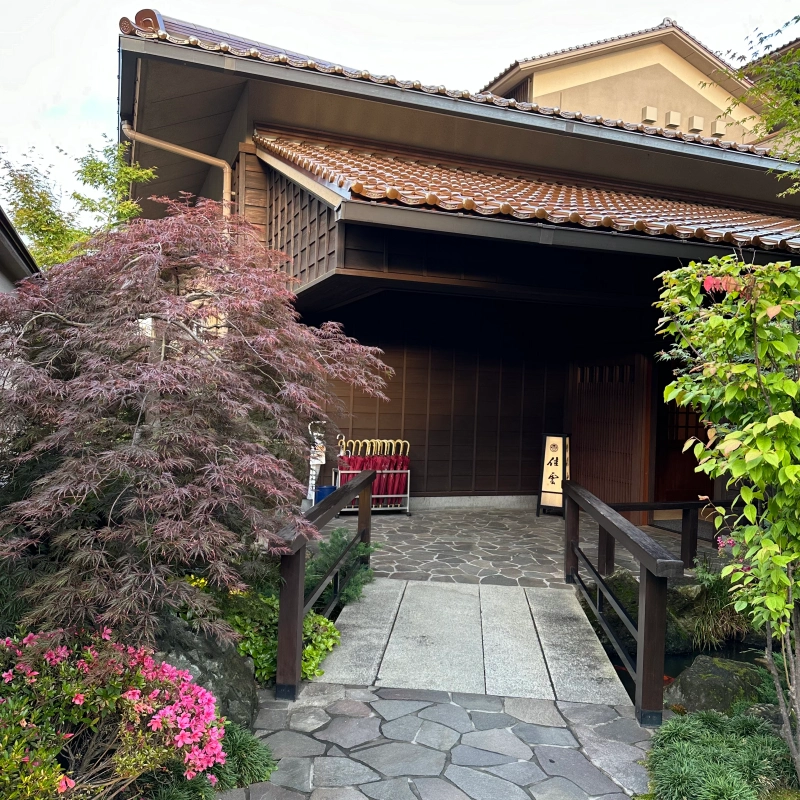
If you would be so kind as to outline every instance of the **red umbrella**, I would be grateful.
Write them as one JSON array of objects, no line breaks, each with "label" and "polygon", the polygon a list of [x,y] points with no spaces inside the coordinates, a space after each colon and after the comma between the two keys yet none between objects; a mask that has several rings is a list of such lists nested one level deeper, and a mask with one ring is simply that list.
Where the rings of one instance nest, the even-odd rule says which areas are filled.
[{"label": "red umbrella", "polygon": [[[392,460],[392,464],[391,469],[395,471],[391,476],[392,480],[389,492],[393,496],[390,503],[399,507],[402,503],[402,496],[405,494],[406,488],[407,475],[399,471],[408,469],[409,460],[408,455],[410,444],[407,440],[397,440],[393,443],[397,446],[396,453]],[[405,454],[402,452],[405,448]]]},{"label": "red umbrella", "polygon": [[392,443],[388,440],[380,440],[378,443],[379,454],[373,458],[373,468],[380,471],[376,480],[375,495],[385,495],[378,500],[377,506],[382,507],[386,507],[390,505],[390,498],[384,497],[391,492],[390,486],[391,476],[385,472],[391,468],[392,457],[389,454],[389,448]]}]

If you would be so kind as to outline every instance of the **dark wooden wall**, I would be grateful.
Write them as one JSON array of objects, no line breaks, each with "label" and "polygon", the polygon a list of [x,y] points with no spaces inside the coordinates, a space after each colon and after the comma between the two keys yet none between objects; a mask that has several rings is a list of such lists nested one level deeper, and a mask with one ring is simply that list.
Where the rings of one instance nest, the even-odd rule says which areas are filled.
[{"label": "dark wooden wall", "polygon": [[539,485],[542,434],[547,429],[562,430],[566,371],[562,366],[544,364],[516,353],[490,352],[437,345],[385,345],[385,361],[396,371],[388,389],[389,403],[368,398],[340,385],[337,392],[348,411],[338,420],[343,433],[354,439],[379,438],[408,439],[410,447],[413,495],[535,494]]},{"label": "dark wooden wall", "polygon": [[239,157],[236,163],[234,181],[234,189],[236,193],[235,205],[236,211],[255,227],[262,242],[266,242],[267,236],[267,199],[268,195],[267,177],[261,162],[255,154],[255,145],[244,143],[240,145]]},{"label": "dark wooden wall", "polygon": [[421,279],[420,290],[424,290],[424,283],[458,287],[470,286],[521,299],[591,304],[605,302],[608,307],[637,304],[646,309],[655,298],[653,276],[675,262],[671,260],[658,261],[613,252],[573,251],[525,243],[443,235],[423,232],[348,224],[343,231],[343,273],[369,277],[404,277]]},{"label": "dark wooden wall", "polygon": [[[651,493],[651,477],[652,361],[640,355],[630,357],[610,356],[591,362],[573,362],[570,369],[568,392],[569,431],[571,438],[571,477],[605,502],[648,501]],[[630,517],[638,524],[647,523],[647,516],[638,512]]]}]

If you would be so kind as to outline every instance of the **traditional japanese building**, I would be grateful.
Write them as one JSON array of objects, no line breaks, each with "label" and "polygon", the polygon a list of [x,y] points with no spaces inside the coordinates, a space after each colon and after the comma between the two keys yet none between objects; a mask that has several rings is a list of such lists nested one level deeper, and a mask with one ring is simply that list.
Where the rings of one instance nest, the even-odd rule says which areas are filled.
[{"label": "traditional japanese building", "polygon": [[0,208],[0,292],[13,292],[15,283],[38,272],[38,268],[33,258],[2,208]]},{"label": "traditional japanese building", "polygon": [[140,191],[146,214],[162,213],[146,196],[187,192],[221,200],[226,194],[222,161],[232,169],[232,206],[254,224],[267,244],[292,256],[287,271],[296,279],[297,305],[306,321],[338,320],[363,343],[382,346],[395,373],[387,404],[343,392],[342,429],[349,438],[400,438],[411,442],[412,494],[418,497],[532,497],[540,490],[542,434],[565,433],[571,436],[572,476],[605,501],[686,499],[711,490],[680,448],[698,430],[694,414],[667,406],[660,399],[670,371],[656,359],[656,275],[684,261],[741,251],[749,259],[787,259],[800,250],[800,196],[780,197],[776,176],[795,168],[752,140],[745,117],[759,109],[739,109],[738,117],[717,118],[747,87],[723,76],[721,61],[672,22],[629,37],[517,63],[478,93],[374,74],[165,17],[151,9],[121,21],[120,117],[140,164],[157,167],[159,177]]}]

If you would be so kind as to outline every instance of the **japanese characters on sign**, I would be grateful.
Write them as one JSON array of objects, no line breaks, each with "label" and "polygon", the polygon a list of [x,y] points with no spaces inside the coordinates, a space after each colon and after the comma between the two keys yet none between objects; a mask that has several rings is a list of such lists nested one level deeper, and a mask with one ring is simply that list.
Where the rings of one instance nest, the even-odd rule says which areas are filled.
[{"label": "japanese characters on sign", "polygon": [[544,439],[542,476],[537,513],[543,508],[563,509],[563,493],[562,482],[569,479],[569,437],[562,435],[545,435]]}]

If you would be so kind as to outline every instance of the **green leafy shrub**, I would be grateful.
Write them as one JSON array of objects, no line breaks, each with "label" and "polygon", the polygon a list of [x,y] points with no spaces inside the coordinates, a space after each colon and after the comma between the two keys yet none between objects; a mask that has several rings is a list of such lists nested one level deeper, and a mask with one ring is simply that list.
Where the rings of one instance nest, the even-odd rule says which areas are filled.
[{"label": "green leafy shrub", "polygon": [[[256,677],[261,683],[267,683],[274,678],[277,666],[277,649],[279,602],[276,597],[254,592],[229,593],[219,599],[219,603],[225,619],[241,636],[238,646],[239,653],[253,658]],[[302,678],[308,680],[323,674],[320,664],[339,642],[339,633],[333,622],[312,611],[306,615],[303,624]]]},{"label": "green leafy shrub", "polygon": [[[344,588],[339,599],[339,604],[343,606],[361,599],[364,586],[374,580],[374,573],[363,560],[377,550],[377,546],[359,543],[348,555],[340,573],[340,583]],[[309,559],[306,565],[305,592],[308,593],[315,588],[326,573],[337,562],[352,540],[354,533],[346,528],[337,528],[332,531],[328,541],[320,541],[318,553]],[[332,584],[325,589],[318,602],[319,607],[325,607],[333,597],[333,588]]]},{"label": "green leafy shrub", "polygon": [[729,717],[711,710],[672,718],[655,733],[646,763],[651,779],[651,788],[653,800],[759,800],[775,790],[796,787],[796,779],[791,755],[785,742],[775,734],[767,723],[757,718],[740,715]]},{"label": "green leafy shrub", "polygon": [[702,589],[695,608],[695,618],[693,630],[693,645],[699,649],[713,649],[730,640],[741,639],[752,629],[747,618],[734,609],[734,602],[730,594],[730,582],[710,567],[709,562],[705,559],[696,559],[695,576]]}]

